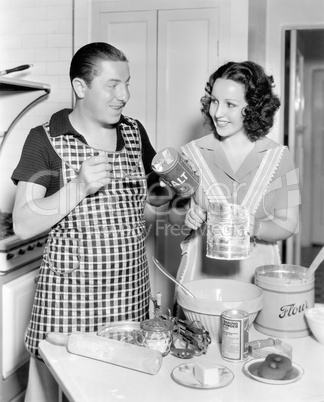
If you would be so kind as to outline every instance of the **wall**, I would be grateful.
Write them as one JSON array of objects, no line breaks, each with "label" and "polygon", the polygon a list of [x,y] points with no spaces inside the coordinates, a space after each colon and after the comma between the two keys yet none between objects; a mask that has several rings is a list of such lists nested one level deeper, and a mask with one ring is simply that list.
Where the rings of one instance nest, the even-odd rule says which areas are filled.
[{"label": "wall", "polygon": [[[16,154],[21,147],[23,140],[31,128],[46,121],[55,111],[72,105],[72,93],[68,76],[69,64],[74,51],[91,40],[91,7],[93,0],[0,0],[0,70],[15,67],[22,64],[33,64],[32,68],[19,73],[11,73],[10,77],[46,83],[51,85],[51,92],[47,100],[30,109],[15,126],[15,135],[17,139],[14,143]],[[232,39],[228,54],[229,59],[243,60],[247,58],[247,42],[248,0],[229,0],[231,17],[230,35]],[[7,146],[13,147],[13,143]],[[11,149],[5,152],[11,153]]]},{"label": "wall", "polygon": [[72,54],[72,34],[73,0],[1,0],[0,5],[0,70],[24,64],[33,64],[33,67],[20,73],[13,73],[9,76],[34,81],[43,82],[51,85],[51,92],[47,101],[38,105],[35,109],[29,111],[19,124],[20,129],[28,129],[36,124],[46,121],[53,112],[61,108],[71,106],[71,88],[68,76],[69,65]]},{"label": "wall", "polygon": [[[269,73],[273,74],[275,80],[277,93],[281,96],[283,92],[283,38],[282,33],[284,28],[292,29],[293,28],[314,28],[319,27],[323,28],[324,24],[324,0],[267,0],[267,17],[266,64],[266,68]],[[283,123],[282,108],[279,112],[275,126],[270,136],[280,142],[283,136],[283,130],[282,132]]]},{"label": "wall", "polygon": [[58,110],[72,105],[72,93],[68,75],[70,62],[73,52],[73,0],[0,0],[0,70],[8,69],[24,64],[33,64],[30,69],[15,73],[10,73],[7,77],[45,83],[51,85],[51,91],[48,97],[29,109],[18,121],[12,129],[1,151],[1,191],[3,196],[0,203],[0,210],[11,213],[15,191],[15,187],[9,178],[18,161],[24,141],[31,128],[48,121],[51,115]]}]

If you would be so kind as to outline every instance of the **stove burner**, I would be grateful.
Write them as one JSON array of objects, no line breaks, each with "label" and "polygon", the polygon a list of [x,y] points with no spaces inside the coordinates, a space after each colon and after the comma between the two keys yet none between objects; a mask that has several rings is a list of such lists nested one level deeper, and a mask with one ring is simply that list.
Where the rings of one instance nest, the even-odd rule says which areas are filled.
[{"label": "stove burner", "polygon": [[12,219],[12,215],[11,213],[1,212],[0,210],[0,240],[1,240],[7,237],[14,235]]}]

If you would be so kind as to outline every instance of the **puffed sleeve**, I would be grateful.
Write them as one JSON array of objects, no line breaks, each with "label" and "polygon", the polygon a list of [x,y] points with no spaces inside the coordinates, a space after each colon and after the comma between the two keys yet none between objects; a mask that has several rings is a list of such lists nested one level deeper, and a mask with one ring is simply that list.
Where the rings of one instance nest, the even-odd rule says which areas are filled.
[{"label": "puffed sleeve", "polygon": [[12,181],[16,184],[20,181],[32,182],[43,186],[47,188],[49,187],[53,173],[51,169],[51,162],[49,142],[41,126],[39,126],[31,130],[26,139],[19,162],[11,177]]},{"label": "puffed sleeve", "polygon": [[301,199],[299,185],[299,169],[295,167],[292,155],[288,148],[285,148],[282,155],[280,162],[273,178],[273,179],[267,189],[264,202],[267,205],[269,209],[271,204],[274,209],[285,209],[297,206],[301,204]]}]

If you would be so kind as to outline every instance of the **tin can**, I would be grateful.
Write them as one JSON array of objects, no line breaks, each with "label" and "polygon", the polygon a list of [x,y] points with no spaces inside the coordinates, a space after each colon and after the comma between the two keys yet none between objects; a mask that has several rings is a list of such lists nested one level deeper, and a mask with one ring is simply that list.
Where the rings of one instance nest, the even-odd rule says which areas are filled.
[{"label": "tin can", "polygon": [[246,360],[248,357],[249,326],[249,316],[247,312],[240,310],[228,310],[223,312],[221,317],[222,329],[221,352],[222,358],[229,361],[238,362]]},{"label": "tin can", "polygon": [[184,198],[189,197],[195,192],[199,184],[199,176],[194,172],[190,166],[181,156],[175,148],[164,148],[156,154],[152,161],[152,168],[161,178],[164,182],[174,189],[174,190],[179,196]]}]

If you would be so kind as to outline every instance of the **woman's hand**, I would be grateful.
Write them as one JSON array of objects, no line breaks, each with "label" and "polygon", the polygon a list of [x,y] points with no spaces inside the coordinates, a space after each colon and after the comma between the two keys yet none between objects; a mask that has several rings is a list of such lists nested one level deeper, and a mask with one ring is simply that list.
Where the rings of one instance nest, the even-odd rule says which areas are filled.
[{"label": "woman's hand", "polygon": [[190,159],[189,158],[187,155],[182,152],[181,155],[182,157],[185,161],[190,167],[194,173],[196,173],[199,177],[199,169],[195,162]]},{"label": "woman's hand", "polygon": [[192,229],[197,230],[206,220],[207,216],[207,212],[200,207],[200,206],[196,204],[189,208],[189,209],[186,215],[185,220],[185,225]]}]

